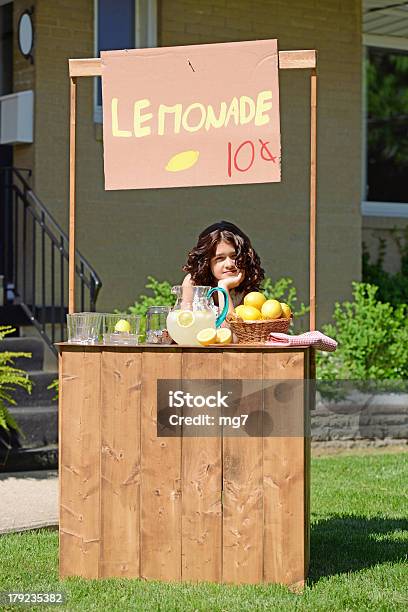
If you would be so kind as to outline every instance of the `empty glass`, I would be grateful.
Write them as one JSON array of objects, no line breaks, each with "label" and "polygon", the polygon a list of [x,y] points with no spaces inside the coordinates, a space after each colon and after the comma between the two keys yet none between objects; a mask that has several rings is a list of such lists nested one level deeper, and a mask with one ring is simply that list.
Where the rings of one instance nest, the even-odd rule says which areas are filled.
[{"label": "empty glass", "polygon": [[104,314],[102,322],[102,334],[104,344],[111,344],[134,345],[139,344],[140,330],[140,325],[141,315],[126,314]]},{"label": "empty glass", "polygon": [[67,326],[68,342],[82,344],[94,344],[98,342],[100,332],[102,315],[99,313],[79,313],[67,314]]},{"label": "empty glass", "polygon": [[146,316],[146,343],[155,344],[171,344],[172,340],[167,330],[166,319],[167,321],[167,316],[171,309],[169,306],[153,306],[148,308]]}]

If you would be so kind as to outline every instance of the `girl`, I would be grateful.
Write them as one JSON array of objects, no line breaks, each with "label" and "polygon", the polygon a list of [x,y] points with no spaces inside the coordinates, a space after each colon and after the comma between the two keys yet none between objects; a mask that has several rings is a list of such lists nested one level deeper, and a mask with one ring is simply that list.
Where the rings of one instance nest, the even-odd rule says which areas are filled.
[{"label": "girl", "polygon": [[[260,264],[260,259],[252,246],[248,237],[235,224],[225,221],[221,221],[206,228],[199,236],[197,244],[189,253],[187,261],[182,270],[188,273],[182,282],[183,287],[190,287],[197,285],[224,287],[229,297],[229,313],[233,312],[235,307],[241,304],[245,295],[252,291],[258,291],[261,283],[264,278],[264,271]],[[220,295],[219,308],[223,308],[223,294],[213,294],[214,302],[218,304],[218,295]]]}]

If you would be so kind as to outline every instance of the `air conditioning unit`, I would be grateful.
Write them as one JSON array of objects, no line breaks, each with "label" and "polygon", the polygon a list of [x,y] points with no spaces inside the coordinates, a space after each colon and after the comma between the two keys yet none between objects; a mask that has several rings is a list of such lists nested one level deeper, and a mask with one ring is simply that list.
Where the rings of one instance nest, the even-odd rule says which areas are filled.
[{"label": "air conditioning unit", "polygon": [[34,94],[32,90],[27,90],[3,96],[0,97],[0,144],[12,144],[33,143],[34,106]]}]

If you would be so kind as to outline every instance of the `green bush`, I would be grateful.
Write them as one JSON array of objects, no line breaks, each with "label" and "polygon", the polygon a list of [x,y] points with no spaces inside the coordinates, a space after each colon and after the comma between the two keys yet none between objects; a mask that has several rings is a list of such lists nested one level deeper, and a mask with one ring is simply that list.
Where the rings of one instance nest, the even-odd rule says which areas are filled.
[{"label": "green bush", "polygon": [[331,353],[317,352],[317,378],[325,380],[351,379],[358,380],[392,380],[408,378],[408,336],[407,307],[404,303],[397,306],[382,302],[377,298],[378,288],[370,284],[353,282],[353,302],[336,303],[333,317],[334,323],[323,326],[323,332],[339,341],[337,351]]},{"label": "green bush", "polygon": [[[148,276],[148,281],[145,286],[151,293],[151,295],[141,294],[134,304],[129,307],[127,311],[128,313],[142,316],[141,326],[142,342],[145,334],[145,318],[147,311],[150,306],[154,306],[163,305],[172,307],[175,303],[176,297],[171,292],[172,285],[167,281],[160,282],[151,276]],[[281,278],[274,283],[271,278],[265,278],[261,286],[261,289],[267,298],[272,298],[284,301],[290,306],[294,316],[295,323],[301,326],[301,319],[310,309],[303,304],[297,305],[298,300],[296,289],[291,278]]]},{"label": "green bush", "polygon": [[[31,393],[32,383],[29,379],[27,373],[13,365],[15,358],[22,357],[31,358],[31,353],[0,351],[0,428],[8,431],[12,429],[22,433],[17,423],[10,413],[5,404],[6,402],[11,405],[15,405],[16,403],[13,397],[13,392],[16,387],[22,387]],[[0,342],[7,335],[15,331],[11,326],[0,326]],[[5,441],[0,438],[0,441]]]}]

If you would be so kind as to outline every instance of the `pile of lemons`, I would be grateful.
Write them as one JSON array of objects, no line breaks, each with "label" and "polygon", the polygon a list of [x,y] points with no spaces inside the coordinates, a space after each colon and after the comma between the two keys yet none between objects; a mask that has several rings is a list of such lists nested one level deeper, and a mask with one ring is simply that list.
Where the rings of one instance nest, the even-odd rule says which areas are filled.
[{"label": "pile of lemons", "polygon": [[[292,314],[291,309],[288,304],[279,301],[275,299],[268,299],[260,292],[250,292],[244,298],[244,303],[235,308],[235,314],[242,320],[246,322],[251,321],[278,319],[282,318],[289,319]],[[206,346],[217,343],[222,344],[229,344],[232,340],[232,334],[230,329],[226,328],[217,329],[207,328],[199,332],[196,337],[197,340],[201,345]]]},{"label": "pile of lemons", "polygon": [[290,318],[292,313],[288,304],[279,301],[275,299],[268,299],[260,292],[249,292],[244,298],[244,304],[236,307],[235,312],[238,317],[244,321],[269,320],[283,318]]}]

